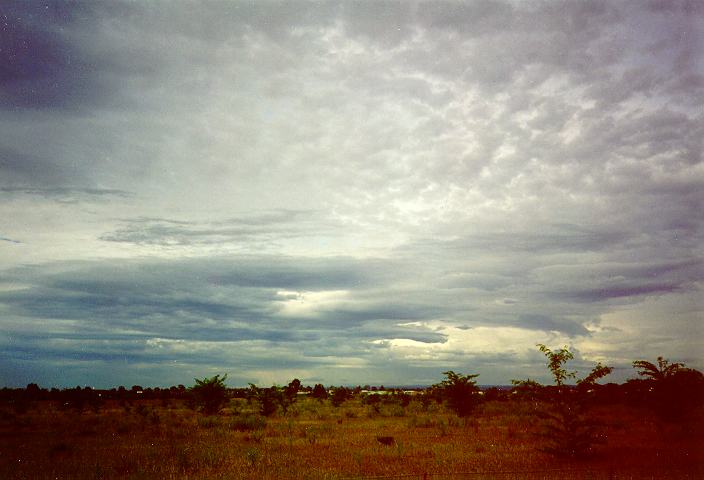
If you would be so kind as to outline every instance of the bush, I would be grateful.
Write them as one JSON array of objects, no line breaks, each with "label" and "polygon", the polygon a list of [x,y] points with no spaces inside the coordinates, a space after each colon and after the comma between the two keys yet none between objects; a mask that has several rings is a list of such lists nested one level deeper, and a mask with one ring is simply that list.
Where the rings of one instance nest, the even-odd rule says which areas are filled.
[{"label": "bush", "polygon": [[200,428],[209,429],[220,427],[222,423],[221,422],[220,417],[212,416],[202,417],[197,419],[197,423]]},{"label": "bush", "polygon": [[470,415],[479,403],[481,398],[479,393],[479,389],[473,379],[479,376],[478,374],[470,375],[464,375],[458,374],[452,371],[443,372],[448,378],[432,387],[436,394],[442,399],[447,402],[449,408],[455,412],[459,417],[466,417]]},{"label": "bush", "polygon": [[232,418],[230,422],[230,428],[236,431],[252,431],[259,430],[263,429],[266,425],[266,419],[263,417],[255,415],[239,415]]},{"label": "bush", "polygon": [[227,401],[227,389],[224,383],[227,377],[227,373],[220,378],[220,374],[210,378],[195,379],[196,384],[189,389],[194,406],[205,414],[210,415],[218,413]]}]

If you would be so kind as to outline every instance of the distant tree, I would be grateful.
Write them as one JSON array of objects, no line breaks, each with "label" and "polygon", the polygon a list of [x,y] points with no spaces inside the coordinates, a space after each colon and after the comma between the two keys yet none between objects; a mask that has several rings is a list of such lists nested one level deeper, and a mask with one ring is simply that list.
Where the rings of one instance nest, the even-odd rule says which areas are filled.
[{"label": "distant tree", "polygon": [[25,393],[30,401],[32,401],[39,400],[41,396],[42,391],[40,387],[35,383],[31,383],[26,386]]},{"label": "distant tree", "polygon": [[519,399],[534,401],[539,399],[544,389],[543,385],[531,379],[524,380],[511,380],[513,387],[511,390],[512,395],[513,395]]},{"label": "distant tree", "polygon": [[195,379],[195,385],[189,389],[193,401],[196,407],[207,415],[218,413],[227,401],[227,388],[224,383],[227,377],[227,373],[221,377],[218,374],[213,377],[200,379]]},{"label": "distant tree", "polygon": [[544,353],[548,360],[547,366],[553,377],[555,388],[548,393],[549,408],[540,415],[546,422],[540,436],[545,439],[546,443],[542,450],[558,456],[580,457],[591,453],[595,445],[601,442],[598,430],[598,423],[587,415],[585,408],[585,397],[579,393],[588,391],[597,380],[611,373],[612,368],[598,363],[586,378],[577,381],[577,390],[565,385],[568,379],[576,379],[576,372],[565,370],[565,363],[574,358],[572,353],[566,347],[553,351],[542,344],[538,344],[540,351]]},{"label": "distant tree", "polygon": [[250,383],[250,389],[248,398],[256,400],[259,404],[259,411],[261,415],[267,417],[272,415],[277,412],[279,407],[281,407],[285,414],[291,403],[286,393],[286,388],[279,387],[275,385],[268,388],[262,388]]},{"label": "distant tree", "polygon": [[80,413],[83,412],[86,407],[89,407],[95,411],[98,411],[103,401],[96,391],[89,387],[81,388],[79,385],[74,388],[61,391],[61,401],[62,408],[71,409]]},{"label": "distant tree", "polygon": [[316,384],[313,389],[311,395],[312,397],[317,399],[320,401],[327,399],[328,395],[327,389],[321,384]]},{"label": "distant tree", "polygon": [[490,387],[484,391],[484,401],[505,401],[507,398],[506,391],[495,387]]},{"label": "distant tree", "polygon": [[301,383],[299,379],[295,378],[285,387],[284,386],[283,392],[285,399],[286,406],[284,408],[284,413],[290,405],[294,403],[297,399],[297,395],[301,388]]},{"label": "distant tree", "polygon": [[351,391],[343,386],[334,388],[331,398],[331,402],[334,407],[338,407],[347,400],[351,397]]},{"label": "distant tree", "polygon": [[363,398],[363,403],[367,405],[371,406],[373,412],[379,415],[381,406],[381,400],[380,395],[376,394],[366,394]]},{"label": "distant tree", "polygon": [[465,375],[458,374],[453,371],[447,371],[443,373],[447,378],[440,383],[432,386],[432,388],[441,399],[447,402],[449,408],[453,410],[459,417],[466,417],[470,415],[479,403],[481,399],[475,379],[479,374]]}]

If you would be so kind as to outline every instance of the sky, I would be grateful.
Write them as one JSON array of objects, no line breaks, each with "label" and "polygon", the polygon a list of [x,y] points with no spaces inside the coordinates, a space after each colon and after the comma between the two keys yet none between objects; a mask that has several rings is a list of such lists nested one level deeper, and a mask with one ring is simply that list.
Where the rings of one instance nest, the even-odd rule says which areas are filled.
[{"label": "sky", "polygon": [[1,2],[0,21],[0,386],[23,386],[32,381],[45,387],[194,384],[192,379],[227,373],[229,386],[284,384],[296,377],[306,384],[429,385],[443,380],[443,372],[478,373],[479,384],[508,384],[513,379],[550,380],[538,343],[575,352],[572,367],[584,376],[598,361],[616,368],[605,381],[621,382],[636,376],[631,362],[665,357],[704,370],[704,163],[704,4],[696,1],[239,2],[44,2]]}]

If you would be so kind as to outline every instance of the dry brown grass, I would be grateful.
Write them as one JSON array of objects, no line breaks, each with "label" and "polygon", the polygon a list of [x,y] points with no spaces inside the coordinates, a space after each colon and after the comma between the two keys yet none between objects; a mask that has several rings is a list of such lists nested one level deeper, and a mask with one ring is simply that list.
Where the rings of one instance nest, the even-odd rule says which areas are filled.
[{"label": "dry brown grass", "polygon": [[[175,402],[166,407],[157,402],[141,401],[141,407],[128,410],[109,403],[98,412],[65,412],[48,402],[40,402],[20,416],[7,409],[0,411],[0,479],[32,478],[150,478],[196,479],[205,478],[264,478],[327,479],[377,475],[434,474],[436,478],[449,478],[457,472],[513,471],[518,473],[489,476],[466,476],[462,478],[610,478],[678,478],[704,478],[701,420],[684,429],[659,426],[647,412],[622,406],[602,408],[597,412],[606,425],[606,444],[589,460],[563,461],[538,451],[534,434],[537,427],[532,405],[512,402],[486,403],[473,419],[460,419],[435,403],[426,410],[416,401],[404,409],[396,405],[383,405],[378,413],[354,399],[337,408],[309,399],[299,401],[286,416],[270,417],[263,429],[254,418],[256,408],[238,400],[218,417],[204,417]],[[394,442],[385,446],[376,437],[394,437]],[[549,472],[553,469],[574,469],[570,472]]]}]

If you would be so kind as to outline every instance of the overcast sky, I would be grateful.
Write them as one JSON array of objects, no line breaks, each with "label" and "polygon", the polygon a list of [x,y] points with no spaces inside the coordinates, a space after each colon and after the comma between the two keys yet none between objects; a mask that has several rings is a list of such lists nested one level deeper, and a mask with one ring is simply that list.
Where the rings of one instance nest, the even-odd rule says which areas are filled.
[{"label": "overcast sky", "polygon": [[193,384],[193,378],[228,372],[228,385],[285,383],[298,376],[304,384],[429,384],[441,381],[445,370],[480,374],[479,384],[506,384],[515,378],[549,379],[537,342],[576,351],[575,367],[583,373],[598,360],[618,368],[607,380],[619,382],[634,376],[631,361],[661,356],[703,369],[704,83],[704,7],[700,1],[417,2],[1,2],[0,27],[0,385],[92,386]]}]

